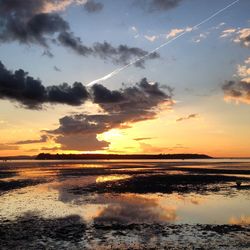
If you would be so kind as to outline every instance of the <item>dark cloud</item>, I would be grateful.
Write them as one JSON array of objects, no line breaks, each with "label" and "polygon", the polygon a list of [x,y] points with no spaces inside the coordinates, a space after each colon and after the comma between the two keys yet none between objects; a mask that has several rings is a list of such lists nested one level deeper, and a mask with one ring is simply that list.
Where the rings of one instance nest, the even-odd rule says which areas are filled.
[{"label": "dark cloud", "polygon": [[[79,55],[84,56],[95,56],[105,60],[109,60],[116,64],[124,65],[130,62],[130,60],[147,55],[148,52],[139,48],[122,45],[115,47],[106,42],[102,43],[96,43],[92,46],[85,46],[79,37],[78,37],[71,31],[69,23],[62,18],[59,14],[47,11],[48,6],[54,6],[55,10],[58,3],[54,0],[29,0],[25,1],[13,0],[0,0],[0,22],[1,26],[0,33],[0,42],[18,41],[19,43],[29,44],[33,43],[38,44],[46,48],[43,54],[49,57],[53,57],[53,54],[49,51],[49,46],[52,42],[63,46],[70,49]],[[101,9],[103,5],[92,0],[89,0],[84,6],[85,9],[90,12],[95,12]],[[155,52],[156,53],[149,54],[146,59],[152,59],[159,58],[159,54]],[[140,60],[134,65],[138,67],[144,67],[144,60]],[[70,1],[64,1],[69,4]]]},{"label": "dark cloud", "polygon": [[[104,60],[111,59],[112,62],[113,60],[113,63],[118,64],[124,65],[128,64],[131,60],[146,56],[148,54],[147,59],[155,59],[160,57],[160,55],[159,54],[155,52],[150,54],[146,51],[136,47],[129,47],[126,45],[121,45],[116,48],[114,47],[110,44],[106,42],[102,42],[104,43],[95,43],[93,47],[94,53],[96,55],[104,59]],[[135,65],[135,66],[139,67],[144,68],[144,64],[145,60],[144,61],[143,59],[138,61]]]},{"label": "dark cloud", "polygon": [[[165,98],[166,97],[166,93],[161,90],[159,85],[156,81],[156,83],[149,83],[146,78],[143,78],[139,84],[136,85],[143,90],[146,94],[152,97],[156,97],[161,98],[161,97]],[[167,86],[164,86],[167,91],[168,89],[169,94],[168,95],[169,97],[172,96],[172,88]]]},{"label": "dark cloud", "polygon": [[98,84],[94,84],[92,88],[93,94],[93,99],[94,103],[116,103],[121,101],[124,99],[123,94],[119,91],[116,90],[112,91],[103,86],[104,85]]},{"label": "dark cloud", "polygon": [[47,46],[46,42],[46,38],[44,38],[44,35],[52,35],[56,33],[57,32],[64,32],[64,31],[69,29],[69,24],[65,21],[57,14],[46,13],[42,13],[34,16],[27,22],[27,30],[25,36],[29,37],[29,36],[37,41],[43,45]]},{"label": "dark cloud", "polygon": [[41,109],[44,103],[61,104],[76,105],[74,106],[80,105],[84,103],[88,97],[88,93],[85,87],[80,83],[76,82],[71,86],[66,83],[57,86],[53,86],[45,87],[39,79],[35,79],[27,74],[28,73],[21,69],[12,72],[6,69],[4,65],[0,61],[0,99],[7,99],[19,102],[25,107],[31,109]]},{"label": "dark cloud", "polygon": [[[126,45],[119,45],[117,48],[112,46],[109,42],[98,43],[94,43],[93,47],[88,47],[84,45],[79,37],[75,37],[73,33],[67,32],[61,32],[58,37],[59,42],[64,46],[69,48],[79,55],[84,56],[88,56],[90,55],[98,57],[105,60],[111,60],[114,64],[123,65],[128,64],[131,60],[146,56],[148,52],[139,48],[135,47],[129,47]],[[146,59],[155,59],[161,56],[155,52],[148,55]],[[134,65],[138,67],[144,68],[145,59],[141,59]]]},{"label": "dark cloud", "polygon": [[149,12],[162,11],[166,11],[173,8],[177,7],[182,0],[136,0],[135,3],[136,5],[141,7]]},{"label": "dark cloud", "polygon": [[162,102],[171,101],[172,93],[172,88],[164,88],[169,92],[167,94],[161,90],[158,83],[149,83],[146,78],[143,79],[134,86],[112,91],[99,84],[95,84],[91,89],[89,94],[83,83],[76,82],[72,85],[65,83],[58,85],[45,87],[39,79],[35,79],[22,69],[17,70],[13,72],[6,69],[4,65],[0,61],[0,99],[7,99],[19,102],[25,107],[31,109],[41,109],[44,103],[59,104],[66,104],[74,106],[78,106],[84,103],[89,97],[95,103],[102,107],[103,110],[109,113],[119,113],[121,120],[125,117],[129,119],[147,119],[155,114],[151,109]]},{"label": "dark cloud", "polygon": [[240,102],[248,104],[250,104],[250,83],[243,80],[241,81],[226,81],[224,85],[223,84],[222,89],[224,92],[224,99],[226,100],[235,101],[236,103]]},{"label": "dark cloud", "polygon": [[79,37],[75,37],[73,33],[71,32],[65,32],[67,31],[60,33],[58,37],[59,42],[64,46],[69,48],[71,49],[78,54],[82,56],[87,56],[93,53],[93,51],[91,48],[84,45],[83,45],[81,40]]},{"label": "dark cloud", "polygon": [[164,11],[177,7],[178,5],[182,0],[150,0],[150,5],[149,9],[152,11]]},{"label": "dark cloud", "polygon": [[50,86],[46,88],[47,92],[47,96],[48,100],[47,101],[51,103],[58,103],[71,105],[76,106],[78,106],[84,103],[88,97],[88,93],[85,87],[82,83],[78,82],[76,82],[71,86],[66,83],[64,83],[60,85],[54,86]]},{"label": "dark cloud", "polygon": [[[57,129],[50,131],[45,131],[48,133],[57,136],[56,142],[61,144],[64,149],[86,150],[101,149],[108,146],[108,143],[96,140],[97,135],[115,128],[119,128],[121,129],[130,127],[132,124],[137,122],[156,118],[158,105],[166,105],[165,108],[169,108],[173,105],[171,93],[162,92],[158,83],[150,84],[145,77],[133,87],[129,87],[114,91],[112,91],[101,85],[97,84],[92,87],[90,95],[93,102],[99,105],[105,113],[103,114],[90,115],[86,114],[76,114],[64,117],[59,120],[60,125]],[[92,142],[91,146],[85,145],[88,141]],[[78,142],[73,142],[78,140]]]},{"label": "dark cloud", "polygon": [[85,3],[84,8],[87,12],[92,13],[101,11],[103,8],[103,4],[95,1],[93,0],[88,0],[86,4]]},{"label": "dark cloud", "polygon": [[42,84],[40,80],[37,80],[31,77],[25,72],[21,69],[17,70],[14,72],[8,71],[0,61],[0,99],[8,99],[17,101],[21,103],[25,106],[29,108],[38,108],[40,104],[46,100],[46,89]]},{"label": "dark cloud", "polygon": [[12,144],[18,145],[29,144],[42,143],[47,142],[47,141],[49,137],[46,135],[42,135],[40,139],[34,140],[30,140],[18,141]]},{"label": "dark cloud", "polygon": [[123,115],[128,117],[128,119],[136,120],[141,118],[143,119],[147,119],[147,117],[155,116],[155,112],[151,109],[158,106],[159,104],[168,103],[172,104],[172,94],[168,91],[167,93],[161,90],[158,83],[149,83],[145,77],[138,83],[137,83],[132,87],[127,87],[120,90],[121,99],[115,104],[108,102],[95,102],[102,107],[105,112]]},{"label": "dark cloud", "polygon": [[61,118],[59,121],[60,127],[55,130],[51,131],[47,131],[54,134],[70,135],[71,134],[95,134],[103,132],[112,128],[111,126],[111,122],[108,115],[105,114],[95,115],[78,114],[76,115],[66,116]]},{"label": "dark cloud", "polygon": [[167,85],[160,85],[160,88],[169,92],[170,95],[173,96],[174,90],[174,88]]},{"label": "dark cloud", "polygon": [[62,32],[69,29],[68,23],[61,18],[58,14],[50,13],[42,13],[36,14],[27,19],[28,18],[23,18],[18,15],[14,15],[10,13],[10,15],[6,16],[1,16],[0,19],[3,25],[3,27],[0,32],[0,41],[4,42],[16,40],[22,43],[28,44],[29,43],[37,43],[43,46],[48,47],[47,36],[49,35],[51,36],[58,32]]},{"label": "dark cloud", "polygon": [[68,150],[87,151],[91,151],[102,150],[108,147],[109,143],[105,141],[100,141],[97,139],[95,134],[81,135],[76,134],[72,135],[67,135],[59,136],[56,140],[56,142],[61,144],[60,150]]},{"label": "dark cloud", "polygon": [[23,1],[17,0],[1,0],[0,3],[1,8],[0,9],[0,14],[3,16],[9,16],[14,15],[12,16],[17,16],[20,18],[26,18],[27,16],[31,16],[41,11],[45,5],[46,0],[35,0],[37,1],[31,0],[27,0]]},{"label": "dark cloud", "polygon": [[54,0],[27,0],[23,1],[17,0],[0,0],[0,21],[1,25],[0,36],[0,41],[4,42],[9,41],[18,41],[21,43],[38,43],[43,46],[48,47],[48,37],[52,38],[55,33],[59,33],[70,29],[69,25],[61,16],[56,13],[49,13],[48,4],[55,7],[58,3]]},{"label": "dark cloud", "polygon": [[191,114],[185,117],[181,117],[176,120],[178,122],[179,122],[192,119],[200,117],[199,116],[199,114]]}]

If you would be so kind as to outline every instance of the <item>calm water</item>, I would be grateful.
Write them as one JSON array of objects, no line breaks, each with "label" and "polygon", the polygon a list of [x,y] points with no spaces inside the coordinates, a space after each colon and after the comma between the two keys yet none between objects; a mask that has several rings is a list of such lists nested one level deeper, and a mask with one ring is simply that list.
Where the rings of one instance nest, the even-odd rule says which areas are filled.
[{"label": "calm water", "polygon": [[[79,215],[85,222],[90,224],[94,222],[127,224],[134,223],[162,223],[185,224],[237,224],[250,225],[250,191],[247,187],[250,183],[250,165],[249,160],[236,160],[220,159],[222,160],[188,161],[109,161],[14,161],[0,163],[1,184],[0,209],[0,220],[14,220],[23,215],[32,214],[38,215],[44,218],[57,218],[72,215]],[[131,186],[135,186],[133,180],[137,178],[146,178],[154,176],[168,176],[175,178],[184,178],[179,176],[194,176],[201,175],[200,179],[207,175],[230,177],[224,181],[209,183],[189,183],[187,187],[191,187],[190,191],[180,191],[178,184],[178,190],[171,181],[171,191],[154,190],[154,178],[148,185],[153,187],[145,192],[131,191]],[[242,181],[242,185],[247,188],[238,189],[234,186],[236,177]],[[192,186],[200,188],[192,191]],[[118,186],[122,191],[116,192]],[[121,189],[126,184],[128,188]],[[166,180],[162,185],[167,185]],[[206,186],[206,190],[202,189]]]}]

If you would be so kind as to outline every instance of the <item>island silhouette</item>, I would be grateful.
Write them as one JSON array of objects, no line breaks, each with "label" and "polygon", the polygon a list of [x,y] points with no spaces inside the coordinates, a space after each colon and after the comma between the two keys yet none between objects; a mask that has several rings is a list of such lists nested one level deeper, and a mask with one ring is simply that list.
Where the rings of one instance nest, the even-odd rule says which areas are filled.
[{"label": "island silhouette", "polygon": [[119,159],[123,160],[128,159],[159,159],[213,159],[213,157],[203,154],[57,154],[41,153],[36,156],[36,160],[106,160]]}]

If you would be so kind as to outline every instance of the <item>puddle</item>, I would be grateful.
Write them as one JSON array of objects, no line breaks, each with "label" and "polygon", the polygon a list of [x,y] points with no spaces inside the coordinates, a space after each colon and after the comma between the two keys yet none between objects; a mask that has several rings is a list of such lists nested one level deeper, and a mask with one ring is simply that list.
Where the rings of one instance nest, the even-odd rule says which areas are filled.
[{"label": "puddle", "polygon": [[121,180],[130,178],[130,176],[128,175],[109,175],[107,176],[100,176],[96,178],[96,183],[109,182]]},{"label": "puddle", "polygon": [[229,196],[222,193],[201,195],[193,193],[183,195],[175,193],[171,194],[138,194],[130,193],[120,194],[106,193],[102,194],[82,195],[72,194],[68,188],[73,186],[86,185],[95,181],[98,182],[114,181],[121,176],[111,176],[109,180],[106,176],[91,179],[85,178],[81,178],[69,180],[61,183],[57,182],[46,184],[42,184],[30,187],[23,188],[16,191],[9,192],[1,196],[0,203],[1,210],[0,215],[0,219],[15,219],[28,212],[35,212],[46,218],[55,218],[77,214],[90,223],[95,221],[102,222],[111,222],[127,224],[134,223],[165,223],[167,222],[181,224],[248,224],[250,219],[249,209],[250,205],[250,197],[247,195],[248,191],[243,191],[235,195]]}]

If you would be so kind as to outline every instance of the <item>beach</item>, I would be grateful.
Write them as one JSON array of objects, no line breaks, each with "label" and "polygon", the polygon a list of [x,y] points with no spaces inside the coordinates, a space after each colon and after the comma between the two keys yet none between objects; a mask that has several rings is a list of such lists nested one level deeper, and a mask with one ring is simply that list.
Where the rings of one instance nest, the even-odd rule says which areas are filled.
[{"label": "beach", "polygon": [[0,241],[1,249],[212,249],[249,249],[250,245],[250,160],[234,159],[214,159],[210,160],[134,160],[44,161],[9,161],[0,163]]}]

